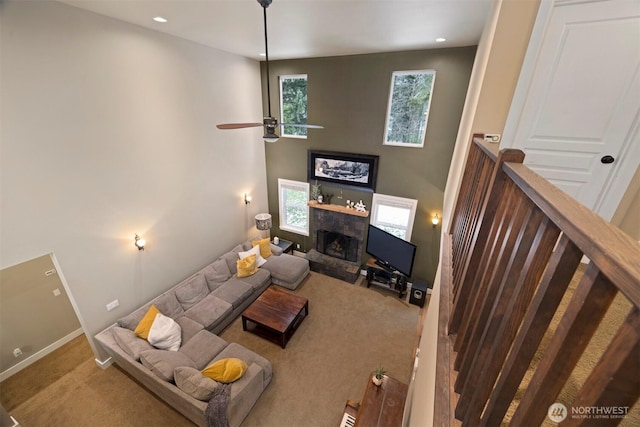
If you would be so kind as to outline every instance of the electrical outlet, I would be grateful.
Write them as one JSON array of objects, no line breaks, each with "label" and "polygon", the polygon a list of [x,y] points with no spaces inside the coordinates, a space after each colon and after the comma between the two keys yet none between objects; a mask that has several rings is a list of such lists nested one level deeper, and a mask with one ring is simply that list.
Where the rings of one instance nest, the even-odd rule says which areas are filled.
[{"label": "electrical outlet", "polygon": [[20,348],[17,348],[13,350],[13,354],[16,358],[22,355],[23,354]]},{"label": "electrical outlet", "polygon": [[108,311],[112,311],[114,309],[119,306],[119,302],[117,299],[107,304],[106,307]]},{"label": "electrical outlet", "polygon": [[296,249],[298,249],[298,251],[301,247],[301,246],[298,242],[296,245]]},{"label": "electrical outlet", "polygon": [[484,136],[484,140],[487,142],[496,143],[500,142],[501,136],[500,134],[485,134]]},{"label": "electrical outlet", "polygon": [[53,290],[53,295],[56,296],[56,297],[61,295],[61,294],[60,290],[56,288],[56,289]]}]

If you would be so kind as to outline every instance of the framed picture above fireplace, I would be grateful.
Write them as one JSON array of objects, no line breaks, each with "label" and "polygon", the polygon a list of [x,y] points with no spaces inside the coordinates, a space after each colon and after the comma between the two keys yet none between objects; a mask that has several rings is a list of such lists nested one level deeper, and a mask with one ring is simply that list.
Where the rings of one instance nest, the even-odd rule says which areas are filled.
[{"label": "framed picture above fireplace", "polygon": [[316,180],[321,181],[358,188],[367,191],[375,191],[376,180],[379,156],[337,152],[308,150],[308,181]]}]

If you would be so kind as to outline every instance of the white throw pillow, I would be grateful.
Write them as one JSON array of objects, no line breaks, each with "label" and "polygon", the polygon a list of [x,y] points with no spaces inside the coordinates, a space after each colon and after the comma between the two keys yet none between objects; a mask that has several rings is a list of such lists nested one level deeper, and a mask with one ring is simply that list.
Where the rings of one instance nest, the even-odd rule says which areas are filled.
[{"label": "white throw pillow", "polygon": [[239,259],[243,259],[250,255],[256,255],[256,263],[257,267],[260,267],[266,263],[267,261],[261,256],[260,251],[260,247],[258,246],[254,246],[253,248],[247,251],[242,252],[238,252]]},{"label": "white throw pillow", "polygon": [[157,314],[149,332],[147,340],[150,344],[159,349],[176,351],[180,348],[181,340],[181,327],[171,318],[160,313]]}]

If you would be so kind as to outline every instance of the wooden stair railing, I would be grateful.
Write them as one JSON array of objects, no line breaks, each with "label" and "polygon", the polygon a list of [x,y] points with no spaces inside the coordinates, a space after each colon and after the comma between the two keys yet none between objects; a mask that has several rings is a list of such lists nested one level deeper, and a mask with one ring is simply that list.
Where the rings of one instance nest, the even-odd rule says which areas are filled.
[{"label": "wooden stair railing", "polygon": [[[510,420],[513,425],[539,425],[544,421],[549,407],[555,402],[616,295],[620,293],[630,304],[627,316],[568,408],[563,425],[582,425],[594,420],[571,416],[573,407],[633,407],[640,394],[640,246],[624,233],[581,205],[522,164],[525,155],[519,150],[498,150],[476,134],[471,145],[449,232],[444,241],[438,339],[434,425],[496,426],[502,422],[536,353],[544,352]],[[541,342],[584,256],[590,260],[546,347],[541,347]],[[622,418],[606,419],[608,425],[617,425]]]}]

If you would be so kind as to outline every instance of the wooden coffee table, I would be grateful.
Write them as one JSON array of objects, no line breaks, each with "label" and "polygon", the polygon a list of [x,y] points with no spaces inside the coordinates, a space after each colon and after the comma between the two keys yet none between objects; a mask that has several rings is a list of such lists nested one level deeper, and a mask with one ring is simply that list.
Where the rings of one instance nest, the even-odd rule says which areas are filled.
[{"label": "wooden coffee table", "polygon": [[248,331],[278,344],[284,349],[297,328],[302,321],[309,313],[308,302],[306,298],[272,285],[266,290],[242,313],[242,323],[244,331]]}]

